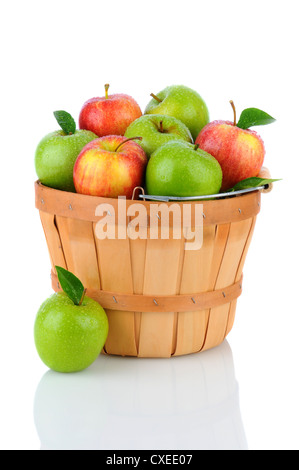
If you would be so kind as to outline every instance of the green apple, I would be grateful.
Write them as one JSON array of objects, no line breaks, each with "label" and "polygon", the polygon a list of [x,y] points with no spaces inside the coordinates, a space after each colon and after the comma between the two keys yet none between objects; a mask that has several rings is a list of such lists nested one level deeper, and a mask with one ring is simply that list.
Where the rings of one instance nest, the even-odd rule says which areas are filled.
[{"label": "green apple", "polygon": [[192,136],[187,126],[177,119],[171,116],[167,116],[158,114],[148,114],[142,116],[131,123],[125,132],[125,136],[130,138],[136,136],[142,137],[142,140],[139,144],[143,149],[149,158],[154,151],[163,144],[173,140],[180,140],[192,143],[193,141]]},{"label": "green apple", "polygon": [[35,167],[37,175],[42,184],[57,189],[66,191],[75,192],[73,177],[73,173],[74,165],[79,154],[85,145],[91,141],[99,137],[92,132],[87,130],[76,130],[76,126],[73,120],[69,114],[63,111],[56,111],[54,114],[62,129],[51,133],[45,136],[38,144],[35,154]]},{"label": "green apple", "polygon": [[145,114],[161,114],[175,117],[183,122],[190,130],[194,141],[201,130],[209,121],[209,114],[207,106],[201,96],[194,90],[182,85],[174,85],[167,87],[158,93],[150,95],[153,97],[146,107]]},{"label": "green apple", "polygon": [[[49,368],[57,372],[68,373],[84,370],[94,362],[101,352],[107,338],[109,326],[107,316],[103,308],[94,300],[86,296],[83,286],[75,276],[62,268],[56,267],[60,283],[65,288],[65,292],[55,293],[42,304],[36,316],[34,327],[34,335],[35,345],[40,358]],[[75,294],[79,286],[79,294]],[[83,294],[81,289],[80,284],[83,289]]]},{"label": "green apple", "polygon": [[222,172],[221,167],[217,160],[205,151],[199,149],[197,145],[184,142],[174,141],[163,145],[156,150],[152,155],[147,166],[146,177],[146,185],[148,194],[162,196],[189,197],[215,194],[219,193],[222,182]]}]

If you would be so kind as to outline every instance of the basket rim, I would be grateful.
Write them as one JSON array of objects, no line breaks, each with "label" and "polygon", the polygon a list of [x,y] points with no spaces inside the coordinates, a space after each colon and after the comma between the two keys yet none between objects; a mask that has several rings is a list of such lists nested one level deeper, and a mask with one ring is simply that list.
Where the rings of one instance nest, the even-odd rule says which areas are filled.
[{"label": "basket rim", "polygon": [[149,217],[156,217],[161,209],[161,205],[165,205],[170,209],[176,205],[182,206],[187,205],[191,206],[191,212],[194,214],[196,206],[201,205],[205,224],[213,225],[218,224],[230,223],[239,221],[254,217],[260,212],[261,200],[261,191],[259,190],[229,198],[210,200],[181,202],[177,201],[166,202],[156,201],[130,200],[123,198],[116,199],[112,198],[105,198],[68,192],[44,186],[38,179],[35,183],[35,206],[39,211],[58,216],[92,222],[97,222],[102,218],[96,215],[98,207],[102,205],[112,208],[117,219],[120,210],[127,209],[133,205],[142,205],[146,210]]}]

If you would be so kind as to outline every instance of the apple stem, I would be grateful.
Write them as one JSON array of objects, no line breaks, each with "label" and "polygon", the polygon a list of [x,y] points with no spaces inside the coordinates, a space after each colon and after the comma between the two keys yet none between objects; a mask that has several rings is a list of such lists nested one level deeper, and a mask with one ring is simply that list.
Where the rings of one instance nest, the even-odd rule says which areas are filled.
[{"label": "apple stem", "polygon": [[105,98],[108,99],[108,90],[110,85],[109,84],[105,84]]},{"label": "apple stem", "polygon": [[159,129],[162,134],[164,131],[163,126],[163,122],[161,119],[160,124],[160,129]]},{"label": "apple stem", "polygon": [[230,99],[230,103],[232,107],[234,114],[234,125],[235,127],[237,122],[236,119],[236,109],[233,101],[231,100]]},{"label": "apple stem", "polygon": [[126,139],[117,146],[114,152],[117,152],[122,145],[129,141],[136,140],[140,140],[141,142],[142,138],[143,137],[130,137],[132,138],[128,138]]},{"label": "apple stem", "polygon": [[151,93],[150,96],[151,96],[157,101],[160,103],[163,101],[159,98],[153,93]]},{"label": "apple stem", "polygon": [[194,147],[195,152],[199,147],[199,144],[195,144]]},{"label": "apple stem", "polygon": [[82,297],[78,305],[79,306],[81,306],[84,300],[87,290],[85,287],[83,294],[82,293]]}]

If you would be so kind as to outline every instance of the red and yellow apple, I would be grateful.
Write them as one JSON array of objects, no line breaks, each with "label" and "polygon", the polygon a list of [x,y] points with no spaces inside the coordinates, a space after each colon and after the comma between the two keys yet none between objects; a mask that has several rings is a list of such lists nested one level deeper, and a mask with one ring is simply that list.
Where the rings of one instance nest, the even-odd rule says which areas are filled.
[{"label": "red and yellow apple", "polygon": [[120,196],[131,198],[135,187],[143,185],[144,181],[145,172],[148,160],[144,150],[134,140],[139,138],[127,139],[123,136],[111,135],[96,139],[88,144],[83,148],[76,161],[74,168],[74,183],[77,193],[88,195],[111,198],[116,198]]},{"label": "red and yellow apple", "polygon": [[[236,117],[234,122],[229,121],[217,120],[206,125],[201,131],[196,139],[195,143],[203,150],[207,152],[217,159],[222,169],[223,175],[223,180],[221,190],[224,191],[232,187],[239,182],[247,178],[256,177],[259,173],[264,161],[265,153],[265,149],[263,141],[259,135],[253,130],[240,128],[236,123]],[[231,103],[235,112],[232,101]]]},{"label": "red and yellow apple", "polygon": [[90,130],[100,137],[108,135],[124,135],[127,128],[131,123],[142,115],[142,112],[138,104],[131,96],[124,94],[118,94],[108,95],[109,84],[105,84],[105,96],[92,98],[85,102],[79,114],[79,125],[80,129]]}]

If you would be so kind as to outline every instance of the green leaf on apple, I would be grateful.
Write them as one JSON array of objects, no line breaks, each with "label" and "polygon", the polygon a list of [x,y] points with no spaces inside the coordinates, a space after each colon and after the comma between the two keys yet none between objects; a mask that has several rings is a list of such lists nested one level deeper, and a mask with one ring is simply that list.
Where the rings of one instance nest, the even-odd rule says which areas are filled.
[{"label": "green leaf on apple", "polygon": [[232,192],[247,189],[264,186],[268,185],[272,183],[281,180],[279,179],[271,179],[255,177],[251,177],[243,180],[238,183],[232,188],[224,192]]},{"label": "green leaf on apple", "polygon": [[63,290],[74,303],[77,306],[81,305],[85,294],[85,290],[83,285],[81,281],[72,273],[61,267],[55,266],[57,273],[59,282]]},{"label": "green leaf on apple", "polygon": [[54,115],[57,121],[61,128],[65,133],[66,135],[70,135],[75,133],[76,129],[76,125],[75,121],[71,115],[68,112],[61,110],[54,112]]},{"label": "green leaf on apple", "polygon": [[236,125],[240,128],[244,130],[254,126],[265,125],[272,123],[276,120],[275,119],[265,112],[259,109],[255,108],[247,108],[242,112],[238,122]]}]

